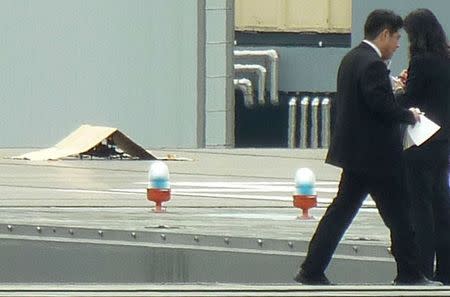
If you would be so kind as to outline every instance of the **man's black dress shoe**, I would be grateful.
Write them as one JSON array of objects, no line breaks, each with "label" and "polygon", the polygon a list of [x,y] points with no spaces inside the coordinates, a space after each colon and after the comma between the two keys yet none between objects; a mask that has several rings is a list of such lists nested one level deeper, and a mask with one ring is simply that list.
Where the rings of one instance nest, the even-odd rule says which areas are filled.
[{"label": "man's black dress shoe", "polygon": [[331,283],[328,279],[324,274],[320,274],[316,275],[306,273],[302,268],[295,277],[294,279],[295,281],[305,285],[331,285]]},{"label": "man's black dress shoe", "polygon": [[394,280],[394,285],[396,285],[403,286],[401,285],[410,286],[442,286],[443,284],[442,282],[438,281],[432,281],[425,277],[419,277],[421,278],[413,279],[398,279]]}]

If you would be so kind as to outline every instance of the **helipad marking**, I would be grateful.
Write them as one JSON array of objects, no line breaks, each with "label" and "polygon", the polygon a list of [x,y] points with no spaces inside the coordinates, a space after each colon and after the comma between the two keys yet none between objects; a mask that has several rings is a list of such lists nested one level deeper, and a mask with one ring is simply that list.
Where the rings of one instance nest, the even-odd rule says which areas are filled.
[{"label": "helipad marking", "polygon": [[[173,185],[186,186],[198,186],[200,183],[204,187],[229,187],[244,186],[249,187],[253,186],[258,187],[261,185],[282,185],[295,186],[295,182],[274,182],[270,181],[258,182],[234,182],[230,181],[226,182],[210,182],[206,181],[204,182],[172,182]],[[314,184],[323,186],[332,185],[336,186],[340,183],[333,181],[318,181]],[[134,184],[142,185],[143,184],[147,184],[147,182],[134,182]]]},{"label": "helipad marking", "polygon": [[[258,192],[282,192],[293,193],[295,184],[292,182],[172,182],[172,188],[177,187],[182,187],[184,192]],[[337,193],[337,187],[316,187],[316,192],[329,193]],[[337,182],[319,182],[315,182],[317,186],[338,186]],[[136,184],[147,184],[142,182],[135,183]],[[192,188],[183,188],[185,187],[194,187]]]},{"label": "helipad marking", "polygon": [[[292,202],[292,194],[294,190],[294,182],[272,182],[268,181],[260,182],[213,182],[205,181],[203,182],[171,182],[173,195],[194,197],[215,198],[254,200],[275,201]],[[146,186],[136,188],[126,188],[102,190],[66,189],[58,189],[58,191],[66,192],[81,193],[110,194],[114,194],[133,195],[146,193]],[[315,185],[321,185],[321,187],[315,187],[319,197],[317,199],[319,204],[323,205],[327,205],[331,203],[332,199],[320,197],[320,193],[336,193],[338,182],[317,181]],[[364,206],[374,207],[375,203],[371,200],[365,200]],[[134,185],[146,185],[146,182],[135,182]],[[280,193],[283,195],[268,195],[268,193]]]},{"label": "helipad marking", "polygon": [[[298,217],[295,215],[273,214],[251,213],[224,213],[222,214],[205,214],[207,215],[201,214],[197,216],[201,216],[213,217],[224,218],[247,219],[259,219],[279,221],[291,221],[296,219]],[[379,211],[375,208],[370,208],[372,209],[362,209],[360,210],[366,212],[371,213],[376,213]],[[314,221],[316,222],[322,217],[320,216],[318,217],[314,217]]]},{"label": "helipad marking", "polygon": [[95,190],[75,189],[55,189],[55,191],[60,192],[80,193],[99,194],[112,194],[131,195],[135,195],[139,192],[133,191],[124,191],[104,190]]}]

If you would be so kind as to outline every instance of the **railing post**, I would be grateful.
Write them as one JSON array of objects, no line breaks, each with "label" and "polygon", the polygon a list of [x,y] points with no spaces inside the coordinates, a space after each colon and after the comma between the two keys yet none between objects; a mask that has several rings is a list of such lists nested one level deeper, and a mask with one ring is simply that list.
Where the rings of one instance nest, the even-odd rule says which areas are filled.
[{"label": "railing post", "polygon": [[289,102],[288,121],[288,148],[295,148],[296,136],[296,127],[297,117],[296,119],[297,111],[297,99],[296,97],[292,97]]},{"label": "railing post", "polygon": [[299,134],[300,132],[299,139],[299,147],[302,148],[307,148],[307,134],[308,126],[307,128],[308,120],[308,115],[309,101],[309,97],[305,96],[306,97],[303,97],[300,103],[300,123]]},{"label": "railing post", "polygon": [[331,110],[330,99],[328,98],[324,98],[321,103],[321,147],[324,148],[328,148],[330,143],[330,138],[331,132],[330,134],[331,124]]},{"label": "railing post", "polygon": [[311,105],[311,113],[310,142],[310,148],[314,149],[318,148],[318,140],[319,136],[318,133],[319,131],[318,110],[320,102],[318,97],[316,97],[312,100]]}]

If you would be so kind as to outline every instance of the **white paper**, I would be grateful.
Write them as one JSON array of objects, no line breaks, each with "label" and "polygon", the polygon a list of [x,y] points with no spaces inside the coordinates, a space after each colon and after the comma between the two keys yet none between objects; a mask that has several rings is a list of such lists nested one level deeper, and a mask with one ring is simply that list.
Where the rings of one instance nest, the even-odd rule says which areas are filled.
[{"label": "white paper", "polygon": [[414,145],[419,146],[436,133],[441,127],[423,115],[420,115],[420,122],[418,122],[414,125],[408,125],[405,133],[403,146],[405,150],[406,149]]},{"label": "white paper", "polygon": [[408,132],[407,133],[407,129],[405,129],[405,131],[403,141],[403,149],[405,150],[414,145],[415,145]]}]

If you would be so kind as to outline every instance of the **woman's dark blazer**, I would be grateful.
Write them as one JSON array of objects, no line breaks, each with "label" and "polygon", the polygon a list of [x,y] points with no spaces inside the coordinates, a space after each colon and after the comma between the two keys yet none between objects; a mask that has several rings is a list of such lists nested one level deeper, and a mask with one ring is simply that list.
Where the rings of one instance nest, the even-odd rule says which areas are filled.
[{"label": "woman's dark blazer", "polygon": [[389,77],[389,72],[385,64],[372,47],[364,42],[346,54],[339,67],[337,79],[337,96],[333,102],[335,115],[332,138],[326,161],[328,163],[345,169],[373,174],[390,174],[400,163],[402,147],[399,123],[414,123],[414,116],[410,111],[400,106],[395,100]]},{"label": "woman's dark blazer", "polygon": [[449,149],[448,145],[450,132],[449,127],[450,115],[449,111],[450,105],[450,57],[443,57],[433,54],[422,54],[411,58],[408,70],[408,77],[405,94],[398,96],[397,99],[403,107],[417,107],[430,119],[439,125],[441,129],[421,146],[417,147],[413,147],[405,151],[408,158],[417,161],[422,161],[427,162],[432,166],[439,164],[447,164]]}]

